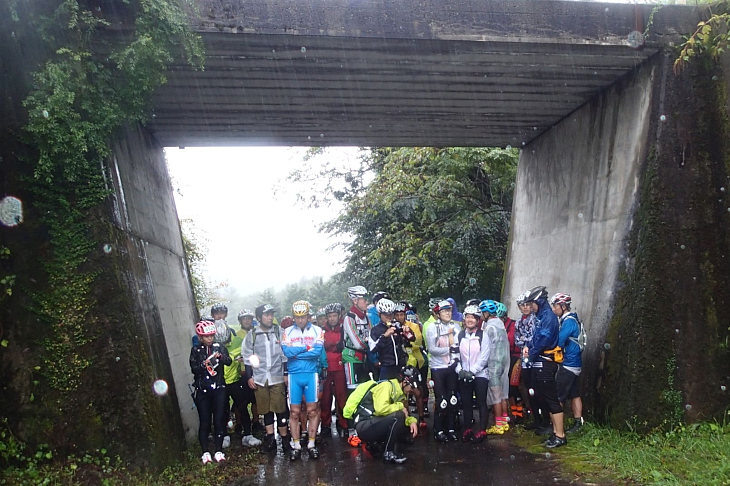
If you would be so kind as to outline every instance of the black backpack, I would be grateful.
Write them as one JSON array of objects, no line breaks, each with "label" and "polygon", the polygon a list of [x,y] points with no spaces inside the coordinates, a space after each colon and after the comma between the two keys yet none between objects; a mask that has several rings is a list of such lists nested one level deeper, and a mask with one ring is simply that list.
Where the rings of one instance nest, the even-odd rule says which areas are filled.
[{"label": "black backpack", "polygon": [[[477,329],[475,333],[478,339],[481,348],[481,345],[483,337],[483,330],[479,329]],[[460,345],[461,340],[465,337],[466,333],[466,331],[465,330],[461,330],[457,338],[457,345]]]}]

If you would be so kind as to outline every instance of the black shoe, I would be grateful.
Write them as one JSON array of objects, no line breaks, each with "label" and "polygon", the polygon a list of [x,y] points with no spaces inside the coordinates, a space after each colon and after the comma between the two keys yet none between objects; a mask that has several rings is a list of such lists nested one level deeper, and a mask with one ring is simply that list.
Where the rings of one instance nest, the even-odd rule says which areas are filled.
[{"label": "black shoe", "polygon": [[552,449],[567,445],[568,442],[566,437],[561,438],[553,435],[552,439],[545,444],[545,447]]},{"label": "black shoe", "polygon": [[545,445],[550,442],[554,439],[555,435],[554,433],[551,433],[549,437],[541,443],[544,445]]},{"label": "black shoe", "polygon": [[364,444],[366,449],[373,457],[377,457],[383,454],[383,447],[381,443],[375,442],[368,442]]},{"label": "black shoe", "polygon": [[274,451],[276,451],[277,445],[276,441],[275,436],[271,435],[273,436],[266,437],[262,443],[260,447],[260,453],[268,453]]},{"label": "black shoe", "polygon": [[580,430],[582,427],[584,423],[582,416],[581,418],[576,419],[574,424],[570,428],[566,430],[566,433],[574,433]]},{"label": "black shoe", "polygon": [[404,456],[399,454],[395,454],[394,452],[389,451],[384,453],[383,458],[383,462],[387,464],[402,464],[406,462],[407,458]]},{"label": "black shoe", "polygon": [[455,431],[454,430],[450,430],[447,435],[450,442],[458,442],[459,440],[459,439]]},{"label": "black shoe", "polygon": [[295,461],[301,457],[301,449],[294,449],[292,448],[289,454],[289,457],[290,461]]},{"label": "black shoe", "polygon": [[281,437],[282,451],[285,454],[291,450],[292,450],[291,443],[291,436]]},{"label": "black shoe", "polygon": [[535,429],[535,434],[541,436],[545,436],[553,433],[553,431],[552,427],[542,427]]},{"label": "black shoe", "polygon": [[315,460],[319,458],[319,452],[317,448],[315,447],[310,447],[312,448],[308,448],[308,452],[310,459],[315,459]]},{"label": "black shoe", "polygon": [[436,441],[443,443],[446,443],[450,440],[444,431],[440,431],[436,433],[434,437]]}]

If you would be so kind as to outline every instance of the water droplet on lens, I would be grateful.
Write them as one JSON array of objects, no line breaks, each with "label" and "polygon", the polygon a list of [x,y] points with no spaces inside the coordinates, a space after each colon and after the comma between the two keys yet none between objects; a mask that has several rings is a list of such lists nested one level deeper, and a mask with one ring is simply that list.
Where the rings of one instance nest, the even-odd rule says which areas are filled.
[{"label": "water droplet on lens", "polygon": [[604,348],[607,350],[611,348],[609,347],[611,347],[609,343],[605,343],[604,346]]},{"label": "water droplet on lens", "polygon": [[675,333],[679,333],[679,329],[677,327],[675,330]]},{"label": "water droplet on lens", "polygon": [[550,453],[546,453],[545,456],[548,460],[549,459],[551,458],[551,454]]},{"label": "water droplet on lens", "polygon": [[301,51],[302,53],[306,53],[306,47],[301,47]]},{"label": "water droplet on lens", "polygon": [[680,245],[680,248],[684,250],[686,248],[685,245]]},{"label": "water droplet on lens", "polygon": [[120,361],[120,357],[117,356],[115,359],[116,362],[119,362]]},{"label": "water droplet on lens", "polygon": [[724,385],[723,384],[720,388],[722,392],[726,391],[726,386]]},{"label": "water droplet on lens", "polygon": [[249,363],[250,363],[252,367],[257,368],[260,366],[260,358],[256,355],[254,354],[249,357]]},{"label": "water droplet on lens", "polygon": [[319,136],[321,137],[319,138],[321,138],[325,137],[324,136],[323,132],[322,134],[321,132]]},{"label": "water droplet on lens", "polygon": [[47,110],[43,110],[42,115],[45,117],[43,118],[48,118],[49,116],[49,112]]},{"label": "water droplet on lens", "polygon": [[578,213],[578,217],[582,219],[583,218],[583,214],[582,213]]},{"label": "water droplet on lens", "polygon": [[690,404],[686,404],[685,407],[685,408],[687,411],[691,411],[692,407]]},{"label": "water droplet on lens", "polygon": [[112,246],[109,244],[105,244],[103,247],[104,254],[105,253],[107,254],[111,253],[112,249]]},{"label": "water droplet on lens", "polygon": [[605,12],[608,13],[609,12],[609,8],[605,8]]},{"label": "water droplet on lens", "polygon": [[537,131],[538,128],[536,126],[532,128],[534,129],[532,130]]},{"label": "water droplet on lens", "polygon": [[724,186],[723,188],[722,186],[720,189],[721,192],[724,192],[725,190]]},{"label": "water droplet on lens", "polygon": [[311,136],[308,136],[307,139],[310,140],[311,140]]},{"label": "water droplet on lens", "polygon": [[715,75],[713,75],[712,78],[713,81],[717,81],[718,79],[719,78]]},{"label": "water droplet on lens", "polygon": [[233,428],[234,425],[232,420],[229,420],[227,424],[228,428]]},{"label": "water droplet on lens", "polygon": [[153,384],[153,389],[155,393],[159,396],[163,396],[167,394],[169,387],[165,380],[158,379],[160,380],[156,380]]},{"label": "water droplet on lens", "polygon": [[660,121],[663,122],[667,121],[666,120],[666,116],[665,115],[661,115],[660,117]]},{"label": "water droplet on lens", "polygon": [[534,396],[535,393],[534,389],[530,388],[528,391],[528,392],[530,396]]},{"label": "water droplet on lens", "polygon": [[507,145],[506,148],[508,150],[509,150],[513,147],[511,145]]},{"label": "water droplet on lens", "polygon": [[515,456],[514,455],[510,455],[510,460],[515,460]]}]

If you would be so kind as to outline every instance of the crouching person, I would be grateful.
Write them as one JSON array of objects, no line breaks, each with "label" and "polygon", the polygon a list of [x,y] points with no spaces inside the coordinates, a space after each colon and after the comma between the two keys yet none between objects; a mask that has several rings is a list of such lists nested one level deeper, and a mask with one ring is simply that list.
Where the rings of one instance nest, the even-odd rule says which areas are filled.
[{"label": "crouching person", "polygon": [[390,380],[378,382],[371,380],[358,386],[352,393],[348,399],[344,409],[345,418],[355,420],[355,428],[361,440],[367,444],[367,449],[373,452],[382,446],[383,454],[383,462],[391,464],[402,464],[408,459],[399,452],[401,438],[405,438],[405,434],[410,434],[414,439],[418,432],[417,421],[415,417],[409,416],[406,397],[412,388],[411,377],[418,375],[412,366],[407,366],[400,372],[398,377]]}]

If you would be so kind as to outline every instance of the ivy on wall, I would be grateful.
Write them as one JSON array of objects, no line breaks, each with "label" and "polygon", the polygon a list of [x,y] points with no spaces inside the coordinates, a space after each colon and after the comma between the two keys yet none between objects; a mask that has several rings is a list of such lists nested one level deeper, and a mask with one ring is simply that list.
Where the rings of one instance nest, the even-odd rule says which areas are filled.
[{"label": "ivy on wall", "polygon": [[[41,371],[51,387],[66,393],[80,386],[81,373],[92,363],[82,355],[80,348],[94,340],[94,301],[90,292],[99,272],[88,264],[90,253],[100,250],[100,245],[91,239],[92,213],[109,195],[104,180],[103,159],[109,155],[110,140],[125,123],[144,122],[150,110],[150,98],[154,90],[166,82],[165,73],[168,65],[181,55],[195,68],[202,68],[204,56],[201,38],[189,30],[185,5],[176,0],[124,0],[108,18],[99,3],[92,0],[64,0],[48,3],[53,7],[36,21],[39,35],[50,47],[52,55],[33,77],[33,88],[23,103],[28,111],[28,123],[24,126],[23,141],[36,150],[30,191],[34,195],[31,203],[48,232],[48,246],[41,256],[48,283],[32,293],[33,310],[41,322],[48,326],[42,340],[43,354]],[[123,35],[109,31],[107,27],[121,18],[128,28]]]}]

